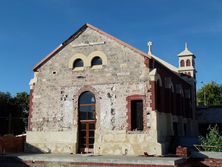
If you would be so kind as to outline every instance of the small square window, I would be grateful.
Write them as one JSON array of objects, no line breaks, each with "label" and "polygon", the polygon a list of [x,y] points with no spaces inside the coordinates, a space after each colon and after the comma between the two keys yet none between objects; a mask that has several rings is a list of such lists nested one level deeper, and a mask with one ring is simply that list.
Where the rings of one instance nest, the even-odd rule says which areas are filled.
[{"label": "small square window", "polygon": [[132,101],[131,102],[131,130],[138,130],[142,131],[143,129],[143,100],[134,100]]}]

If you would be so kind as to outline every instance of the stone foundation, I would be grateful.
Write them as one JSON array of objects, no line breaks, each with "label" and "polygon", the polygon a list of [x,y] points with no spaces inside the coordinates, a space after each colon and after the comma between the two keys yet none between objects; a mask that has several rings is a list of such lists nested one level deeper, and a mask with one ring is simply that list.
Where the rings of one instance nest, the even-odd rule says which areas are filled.
[{"label": "stone foundation", "polygon": [[143,155],[145,151],[146,152],[150,155],[161,155],[161,144],[157,143],[154,136],[152,138],[149,134],[145,134],[138,132],[134,132],[118,131],[109,131],[103,132],[101,133],[97,131],[96,134],[96,140],[94,152],[95,154],[108,155]]},{"label": "stone foundation", "polygon": [[[162,155],[162,145],[156,142],[155,139],[148,134],[143,134],[138,132],[134,132],[128,133],[125,131],[109,131],[105,132],[95,131],[94,154],[99,155],[143,155],[145,151],[150,155]],[[58,153],[77,153],[78,148],[77,141],[77,134],[72,131],[65,132],[27,132],[26,151],[33,152]]]}]

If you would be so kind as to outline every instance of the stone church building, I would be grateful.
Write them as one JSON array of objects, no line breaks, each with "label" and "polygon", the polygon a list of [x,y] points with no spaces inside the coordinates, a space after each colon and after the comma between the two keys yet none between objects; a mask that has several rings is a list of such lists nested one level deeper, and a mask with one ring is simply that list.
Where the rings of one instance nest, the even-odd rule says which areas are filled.
[{"label": "stone church building", "polygon": [[180,136],[195,136],[197,133],[197,126],[194,115],[195,107],[195,99],[196,85],[195,76],[196,72],[195,67],[195,56],[187,48],[178,55],[179,63],[179,68],[175,67],[164,61],[152,54],[151,49],[152,42],[148,42],[149,50],[147,54],[137,49],[112,36],[89,24],[85,24],[75,33],[37,64],[33,67],[34,77],[30,82],[30,104],[29,121],[27,135],[27,149],[31,151],[39,151],[51,153],[92,153],[98,155],[140,155],[147,151],[148,154],[159,155],[167,153],[175,137]]}]

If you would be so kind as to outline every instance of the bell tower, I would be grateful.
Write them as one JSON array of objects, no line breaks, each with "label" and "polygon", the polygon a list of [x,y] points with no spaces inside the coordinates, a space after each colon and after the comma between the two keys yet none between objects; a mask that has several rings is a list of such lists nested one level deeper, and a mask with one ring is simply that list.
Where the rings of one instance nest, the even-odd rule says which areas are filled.
[{"label": "bell tower", "polygon": [[[187,90],[190,91],[190,96],[189,100],[192,107],[192,119],[189,121],[191,122],[190,127],[191,129],[197,129],[197,123],[195,119],[196,101],[196,76],[195,59],[196,58],[195,55],[190,51],[189,51],[187,43],[185,43],[185,50],[178,54],[179,64],[178,73],[180,73],[183,78],[191,85],[190,89]],[[197,130],[193,130],[195,131]]]},{"label": "bell tower", "polygon": [[192,77],[195,81],[196,77],[195,60],[196,57],[195,56],[193,53],[189,51],[187,43],[185,43],[185,48],[183,52],[182,50],[182,52],[178,54],[179,60],[179,65],[178,72],[186,75],[189,77]]}]

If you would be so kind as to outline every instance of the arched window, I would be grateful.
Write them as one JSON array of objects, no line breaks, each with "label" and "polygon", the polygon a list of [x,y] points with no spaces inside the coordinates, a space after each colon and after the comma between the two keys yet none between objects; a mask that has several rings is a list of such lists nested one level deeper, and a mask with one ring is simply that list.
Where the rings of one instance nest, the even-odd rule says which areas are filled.
[{"label": "arched window", "polygon": [[73,68],[79,67],[83,67],[83,60],[79,58],[75,60],[73,64]]},{"label": "arched window", "polygon": [[102,59],[99,57],[97,56],[93,58],[91,64],[91,66],[98,65],[102,65]]},{"label": "arched window", "polygon": [[82,93],[79,98],[79,102],[80,106],[82,104],[95,104],[95,97],[91,92],[87,91],[83,93]]},{"label": "arched window", "polygon": [[184,67],[185,63],[184,65],[184,60],[181,60],[180,63],[180,67]]},{"label": "arched window", "polygon": [[191,74],[192,73],[188,72],[187,75],[191,76]]},{"label": "arched window", "polygon": [[94,142],[95,136],[94,137],[95,131],[95,126],[96,120],[95,111],[96,101],[95,97],[91,92],[87,91],[81,94],[79,98],[79,103],[78,107],[79,119],[78,123],[79,131],[79,137],[78,135],[79,142],[78,140],[79,146],[79,151],[80,153],[85,152],[86,148],[87,148],[88,151],[86,152],[92,152],[92,150],[94,146]]},{"label": "arched window", "polygon": [[80,97],[79,98],[79,108],[80,120],[94,120],[95,118],[94,114],[95,108],[95,97],[91,92],[87,91],[87,92],[82,93]]},{"label": "arched window", "polygon": [[191,64],[189,59],[187,59],[186,62],[186,66],[190,66],[190,64]]}]

